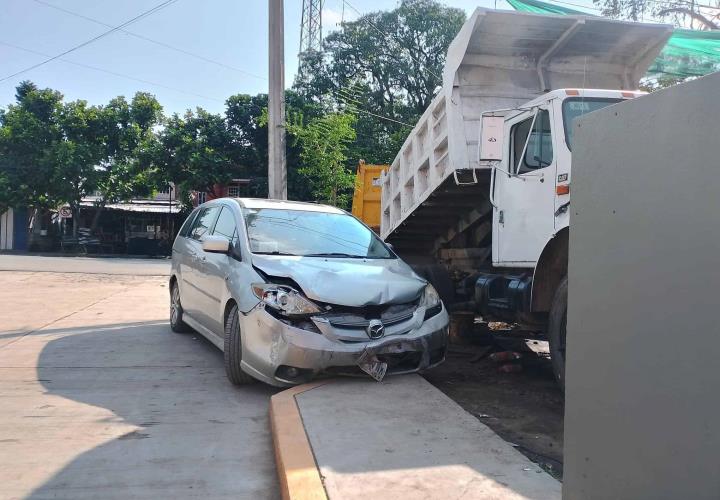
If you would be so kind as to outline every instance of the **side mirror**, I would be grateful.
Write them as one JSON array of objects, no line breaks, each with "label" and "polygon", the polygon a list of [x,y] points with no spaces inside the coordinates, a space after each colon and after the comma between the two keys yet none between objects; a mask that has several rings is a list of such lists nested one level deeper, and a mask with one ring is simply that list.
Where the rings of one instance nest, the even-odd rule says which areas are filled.
[{"label": "side mirror", "polygon": [[482,116],[479,149],[479,161],[501,161],[504,148],[504,117],[492,116]]},{"label": "side mirror", "polygon": [[218,236],[211,236],[206,236],[202,243],[202,247],[203,251],[210,253],[214,253],[229,254],[231,248],[230,241],[226,238]]}]

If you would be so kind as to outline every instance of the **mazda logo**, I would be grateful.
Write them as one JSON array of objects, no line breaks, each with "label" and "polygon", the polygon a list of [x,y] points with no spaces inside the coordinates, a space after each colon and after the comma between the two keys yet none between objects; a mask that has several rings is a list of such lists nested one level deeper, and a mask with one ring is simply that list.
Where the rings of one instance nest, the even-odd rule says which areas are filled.
[{"label": "mazda logo", "polygon": [[372,339],[378,339],[383,337],[385,328],[383,324],[380,320],[376,319],[372,319],[367,327],[367,332],[368,336]]}]

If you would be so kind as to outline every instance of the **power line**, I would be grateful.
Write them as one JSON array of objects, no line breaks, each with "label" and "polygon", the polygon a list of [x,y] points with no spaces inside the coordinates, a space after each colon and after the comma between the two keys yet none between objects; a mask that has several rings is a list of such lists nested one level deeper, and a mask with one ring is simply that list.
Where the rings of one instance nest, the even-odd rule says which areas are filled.
[{"label": "power line", "polygon": [[[120,73],[89,65],[64,59],[58,59],[62,62],[82,67],[135,81],[166,89],[185,94],[213,101],[224,102],[223,100],[187,91],[166,85],[146,80]],[[49,55],[37,51],[6,42],[0,41],[0,44],[19,50],[47,57]]]},{"label": "power line", "polygon": [[404,122],[385,116],[374,113],[358,107],[356,103],[349,102],[347,97],[337,91],[334,92],[335,96],[353,112],[358,112],[362,113],[378,118],[412,128],[414,126]]},{"label": "power line", "polygon": [[0,79],[0,82],[2,82],[31,70],[32,70],[44,65],[92,43],[137,21],[145,17],[149,16],[170,5],[178,1],[179,0],[165,0],[165,1],[125,22],[90,39],[43,61],[17,72]]},{"label": "power line", "polygon": [[[251,77],[266,80],[267,78],[227,64],[174,46],[124,29],[120,29],[121,32],[134,37],[195,58],[207,62],[247,75]],[[97,19],[72,11],[59,6],[54,5],[43,0],[32,0],[37,3],[57,10],[89,21],[100,25],[113,28],[113,26]]]}]

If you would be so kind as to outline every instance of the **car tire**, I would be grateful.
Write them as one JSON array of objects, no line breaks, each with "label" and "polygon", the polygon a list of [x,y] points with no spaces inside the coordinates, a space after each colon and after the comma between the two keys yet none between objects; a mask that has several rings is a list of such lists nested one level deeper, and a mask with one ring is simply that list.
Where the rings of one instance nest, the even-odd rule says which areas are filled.
[{"label": "car tire", "polygon": [[241,367],[242,355],[242,340],[239,321],[239,314],[237,304],[233,306],[225,321],[224,350],[224,362],[226,374],[229,380],[236,385],[247,385],[255,380],[244,372]]},{"label": "car tire", "polygon": [[550,354],[554,374],[562,390],[564,391],[565,383],[566,339],[567,327],[568,279],[566,275],[559,284],[553,299],[549,316],[548,331]]},{"label": "car tire", "polygon": [[176,282],[172,282],[170,292],[170,326],[172,331],[176,333],[185,333],[191,330],[189,327],[183,320],[183,310],[180,299],[180,289]]}]

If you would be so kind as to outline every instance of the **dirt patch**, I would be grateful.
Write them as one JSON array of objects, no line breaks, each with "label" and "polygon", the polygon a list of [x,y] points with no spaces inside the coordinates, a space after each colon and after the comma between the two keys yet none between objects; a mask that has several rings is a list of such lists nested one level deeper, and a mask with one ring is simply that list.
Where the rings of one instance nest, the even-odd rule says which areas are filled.
[{"label": "dirt patch", "polygon": [[[556,478],[562,479],[563,428],[564,402],[562,394],[554,379],[549,359],[545,356],[542,341],[530,345],[541,354],[535,353],[525,346],[521,332],[500,339],[485,341],[485,345],[451,346],[445,363],[425,374],[425,378],[502,437]],[[490,360],[489,353],[503,351],[509,348],[522,352],[522,359],[516,362],[522,367],[520,372],[502,373],[497,370],[503,364]]]}]

